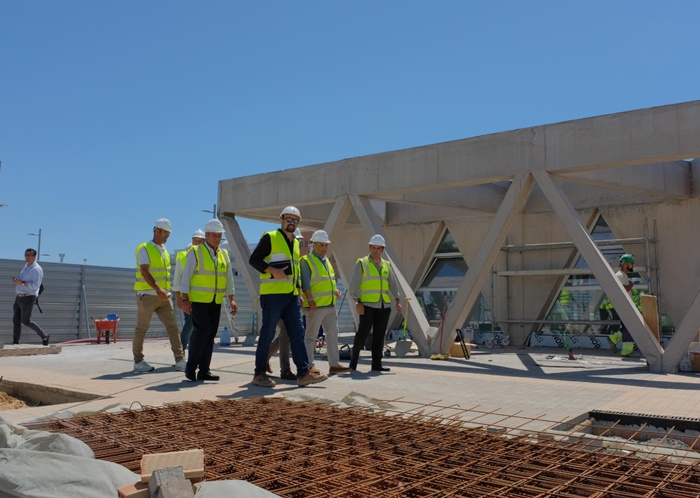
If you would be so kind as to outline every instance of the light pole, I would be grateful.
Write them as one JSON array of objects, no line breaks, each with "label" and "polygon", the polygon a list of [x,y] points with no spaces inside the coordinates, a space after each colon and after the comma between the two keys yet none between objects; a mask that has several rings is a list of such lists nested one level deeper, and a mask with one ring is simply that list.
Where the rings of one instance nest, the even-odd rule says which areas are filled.
[{"label": "light pole", "polygon": [[216,202],[213,206],[213,210],[201,210],[202,212],[211,213],[215,219],[219,219],[218,218],[216,207]]},{"label": "light pole", "polygon": [[59,253],[60,263],[64,263],[65,253]]},{"label": "light pole", "polygon": [[32,233],[28,233],[28,235],[38,237],[37,258],[37,262],[38,261],[40,260],[41,252],[41,243],[42,231],[41,227],[38,231],[38,234]]}]

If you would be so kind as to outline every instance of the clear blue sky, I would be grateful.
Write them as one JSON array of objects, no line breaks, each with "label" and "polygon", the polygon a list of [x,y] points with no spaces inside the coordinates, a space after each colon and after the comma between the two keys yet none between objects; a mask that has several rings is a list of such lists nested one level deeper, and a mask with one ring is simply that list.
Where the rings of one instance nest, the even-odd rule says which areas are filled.
[{"label": "clear blue sky", "polygon": [[[0,210],[0,258],[21,259],[25,248],[37,246],[37,237],[28,235],[42,229],[42,261],[58,261],[58,253],[66,253],[65,262],[110,266],[134,266],[135,245],[150,238],[153,220],[168,216],[175,225],[167,247],[184,248],[194,230],[204,225],[215,202],[219,180],[556,122],[700,99],[699,35],[700,1],[564,1],[370,0],[337,1],[129,0],[2,0],[0,6],[0,203],[8,205]],[[242,221],[245,238],[254,242],[269,225]]]}]

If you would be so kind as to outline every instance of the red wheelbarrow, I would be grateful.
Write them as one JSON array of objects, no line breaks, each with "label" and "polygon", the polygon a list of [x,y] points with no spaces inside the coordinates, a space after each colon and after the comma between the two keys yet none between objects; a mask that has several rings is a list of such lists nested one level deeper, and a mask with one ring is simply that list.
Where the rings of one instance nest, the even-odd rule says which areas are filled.
[{"label": "red wheelbarrow", "polygon": [[91,317],[95,325],[97,337],[96,342],[100,345],[102,336],[104,333],[106,345],[110,343],[110,333],[112,333],[112,336],[115,343],[117,342],[117,326],[119,318],[113,320],[107,319],[96,319]]}]

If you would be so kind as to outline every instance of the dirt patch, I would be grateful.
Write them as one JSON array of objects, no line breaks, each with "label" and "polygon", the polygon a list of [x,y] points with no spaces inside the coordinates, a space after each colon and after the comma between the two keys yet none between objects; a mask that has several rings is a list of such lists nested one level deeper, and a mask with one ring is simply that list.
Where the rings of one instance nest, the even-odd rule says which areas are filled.
[{"label": "dirt patch", "polygon": [[27,404],[23,401],[13,397],[4,392],[0,391],[0,411],[7,410],[26,408]]}]

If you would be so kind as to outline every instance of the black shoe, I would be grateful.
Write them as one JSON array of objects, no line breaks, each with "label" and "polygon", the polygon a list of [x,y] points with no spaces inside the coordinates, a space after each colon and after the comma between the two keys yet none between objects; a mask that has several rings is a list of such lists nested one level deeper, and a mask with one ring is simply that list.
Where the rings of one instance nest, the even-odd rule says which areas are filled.
[{"label": "black shoe", "polygon": [[193,382],[197,380],[197,376],[196,376],[194,371],[186,370],[185,371],[185,376],[188,380],[193,381]]},{"label": "black shoe", "polygon": [[352,362],[349,365],[349,369],[352,371],[356,371],[357,367],[357,366],[356,362],[354,365]]},{"label": "black shoe", "polygon": [[42,345],[44,346],[48,346],[50,341],[50,337],[51,336],[47,335],[42,339]]},{"label": "black shoe", "polygon": [[281,378],[285,380],[290,380],[294,381],[297,380],[297,376],[291,372],[282,372],[280,375]]},{"label": "black shoe", "polygon": [[205,373],[200,372],[197,376],[197,380],[206,381],[218,381],[220,380],[220,376],[212,374],[210,371]]},{"label": "black shoe", "polygon": [[20,344],[19,341],[12,341],[14,342],[11,344],[16,345]]},{"label": "black shoe", "polygon": [[375,371],[387,372],[391,370],[390,369],[389,367],[374,367],[370,370]]}]

